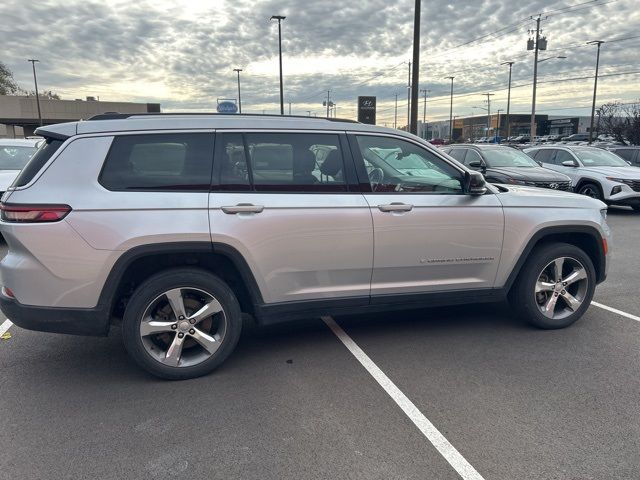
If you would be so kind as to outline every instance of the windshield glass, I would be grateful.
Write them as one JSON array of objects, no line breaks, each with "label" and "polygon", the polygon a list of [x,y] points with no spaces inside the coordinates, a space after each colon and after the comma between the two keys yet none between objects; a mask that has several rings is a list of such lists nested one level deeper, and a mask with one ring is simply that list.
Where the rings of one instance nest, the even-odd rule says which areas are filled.
[{"label": "windshield glass", "polygon": [[488,167],[537,167],[539,166],[531,157],[519,150],[508,148],[498,148],[494,149],[482,150]]},{"label": "windshield glass", "polygon": [[590,149],[575,149],[574,152],[585,166],[599,166],[622,167],[629,167],[628,163],[613,153],[609,152],[609,151],[592,148]]},{"label": "windshield glass", "polygon": [[16,146],[0,146],[0,170],[21,170],[36,151],[36,147]]}]

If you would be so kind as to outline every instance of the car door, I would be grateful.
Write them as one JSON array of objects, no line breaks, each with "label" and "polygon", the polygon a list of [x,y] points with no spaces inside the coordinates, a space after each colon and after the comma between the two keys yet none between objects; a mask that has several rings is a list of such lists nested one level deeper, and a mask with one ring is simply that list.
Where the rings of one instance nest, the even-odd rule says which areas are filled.
[{"label": "car door", "polygon": [[212,242],[231,246],[244,257],[255,277],[265,303],[271,303],[343,298],[353,299],[355,304],[368,302],[372,266],[373,248],[372,221],[367,202],[359,191],[350,157],[345,169],[345,156],[350,155],[344,132],[291,132],[273,131],[221,132],[216,133],[216,148],[212,186],[209,203],[210,230]]},{"label": "car door", "polygon": [[462,186],[464,172],[427,147],[411,140],[389,135],[355,133],[349,136],[360,183],[368,190],[364,195],[370,207],[374,228],[374,255],[371,288],[372,302],[386,302],[389,295],[489,288],[493,287],[501,252],[504,224],[502,207],[495,194],[472,196],[464,194]]}]

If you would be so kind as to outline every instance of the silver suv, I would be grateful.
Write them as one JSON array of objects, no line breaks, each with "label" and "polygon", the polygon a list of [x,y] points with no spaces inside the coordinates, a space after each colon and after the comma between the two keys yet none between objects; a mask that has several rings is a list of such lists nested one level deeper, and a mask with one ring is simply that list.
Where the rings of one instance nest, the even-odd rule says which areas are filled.
[{"label": "silver suv", "polygon": [[405,132],[351,122],[309,118],[238,115],[105,114],[86,121],[41,127],[36,132],[47,139],[2,199],[0,227],[10,249],[0,264],[2,312],[17,325],[33,330],[90,335],[107,335],[111,325],[121,323],[125,347],[138,364],[157,376],[175,380],[207,374],[226,359],[239,340],[244,312],[264,324],[314,316],[505,300],[509,296],[521,317],[542,328],[562,328],[577,320],[588,309],[596,284],[606,279],[609,231],[604,203],[584,196],[523,186],[487,186],[481,174],[470,170],[418,138]]}]

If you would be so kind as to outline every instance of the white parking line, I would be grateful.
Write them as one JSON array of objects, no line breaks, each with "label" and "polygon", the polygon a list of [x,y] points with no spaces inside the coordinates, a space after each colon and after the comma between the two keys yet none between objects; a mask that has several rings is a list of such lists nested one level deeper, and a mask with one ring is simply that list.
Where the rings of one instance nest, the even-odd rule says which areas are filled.
[{"label": "white parking line", "polygon": [[325,315],[322,319],[338,338],[368,372],[395,402],[438,451],[464,480],[485,480],[474,468],[439,431],[418,409],[413,403],[388,377],[332,318]]},{"label": "white parking line", "polygon": [[4,335],[4,333],[6,333],[13,324],[10,320],[5,320],[0,327],[0,336]]},{"label": "white parking line", "polygon": [[611,312],[625,317],[636,321],[640,322],[640,317],[633,315],[606,305],[593,301],[590,304]]}]

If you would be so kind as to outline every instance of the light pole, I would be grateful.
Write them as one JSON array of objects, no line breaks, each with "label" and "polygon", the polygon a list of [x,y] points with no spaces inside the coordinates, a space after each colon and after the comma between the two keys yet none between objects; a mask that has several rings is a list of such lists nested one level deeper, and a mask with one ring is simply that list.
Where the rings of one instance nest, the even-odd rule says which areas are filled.
[{"label": "light pole", "polygon": [[496,144],[497,142],[497,138],[501,136],[500,133],[501,128],[500,127],[500,113],[505,110],[502,109],[498,109],[497,112],[497,120],[496,133],[494,138],[496,139]]},{"label": "light pole", "polygon": [[238,101],[239,113],[241,114],[242,112],[241,97],[240,76],[240,72],[244,70],[237,68],[232,70],[237,73],[237,81],[238,97]]},{"label": "light pole", "polygon": [[486,134],[487,139],[489,138],[491,127],[491,104],[490,97],[495,95],[491,93],[485,93],[481,95],[488,97],[487,98],[487,136]]},{"label": "light pole", "polygon": [[283,87],[283,81],[282,58],[282,50],[281,27],[281,21],[285,19],[285,16],[278,15],[270,16],[270,20],[278,20],[278,29],[279,51],[279,61],[280,83],[280,105],[281,115],[284,115],[284,110]]},{"label": "light pole", "polygon": [[507,129],[506,134],[507,142],[510,136],[510,104],[512,73],[512,67],[515,62],[511,61],[501,63],[501,65],[508,65],[509,67],[508,93],[507,107],[506,112],[506,123]]},{"label": "light pole", "polygon": [[31,62],[32,64],[34,80],[37,108],[38,113],[39,125],[42,126],[43,124],[40,105],[38,89],[36,72],[35,65],[36,62],[40,61],[36,59],[28,59],[27,61]]},{"label": "light pole", "polygon": [[413,51],[413,63],[414,67],[412,77],[410,124],[410,131],[413,135],[417,134],[418,118],[418,89],[419,85],[420,33],[421,0],[415,0],[414,15],[414,28]]},{"label": "light pole", "polygon": [[586,42],[590,45],[597,45],[597,51],[596,66],[595,75],[594,88],[592,108],[590,124],[589,137],[589,144],[591,144],[593,139],[594,120],[595,114],[596,101],[597,91],[598,73],[599,69],[599,61],[601,45],[606,42],[599,40]]},{"label": "light pole", "polygon": [[394,129],[397,129],[397,116],[398,98],[398,94],[395,94],[395,104],[394,123]]},{"label": "light pole", "polygon": [[453,140],[452,136],[453,124],[453,116],[452,112],[453,108],[453,88],[454,76],[448,76],[450,77],[445,77],[446,79],[450,79],[451,83],[450,94],[450,122],[449,137],[449,141],[451,144]]},{"label": "light pole", "polygon": [[421,89],[420,92],[424,94],[423,113],[423,137],[425,140],[428,132],[426,121],[426,110],[427,94],[431,91],[426,89]]},{"label": "light pole", "polygon": [[411,120],[410,120],[411,98],[411,67],[412,63],[408,61],[408,73],[407,96],[407,102],[408,100],[407,109],[407,122],[406,131],[409,132],[410,130],[410,124]]}]

